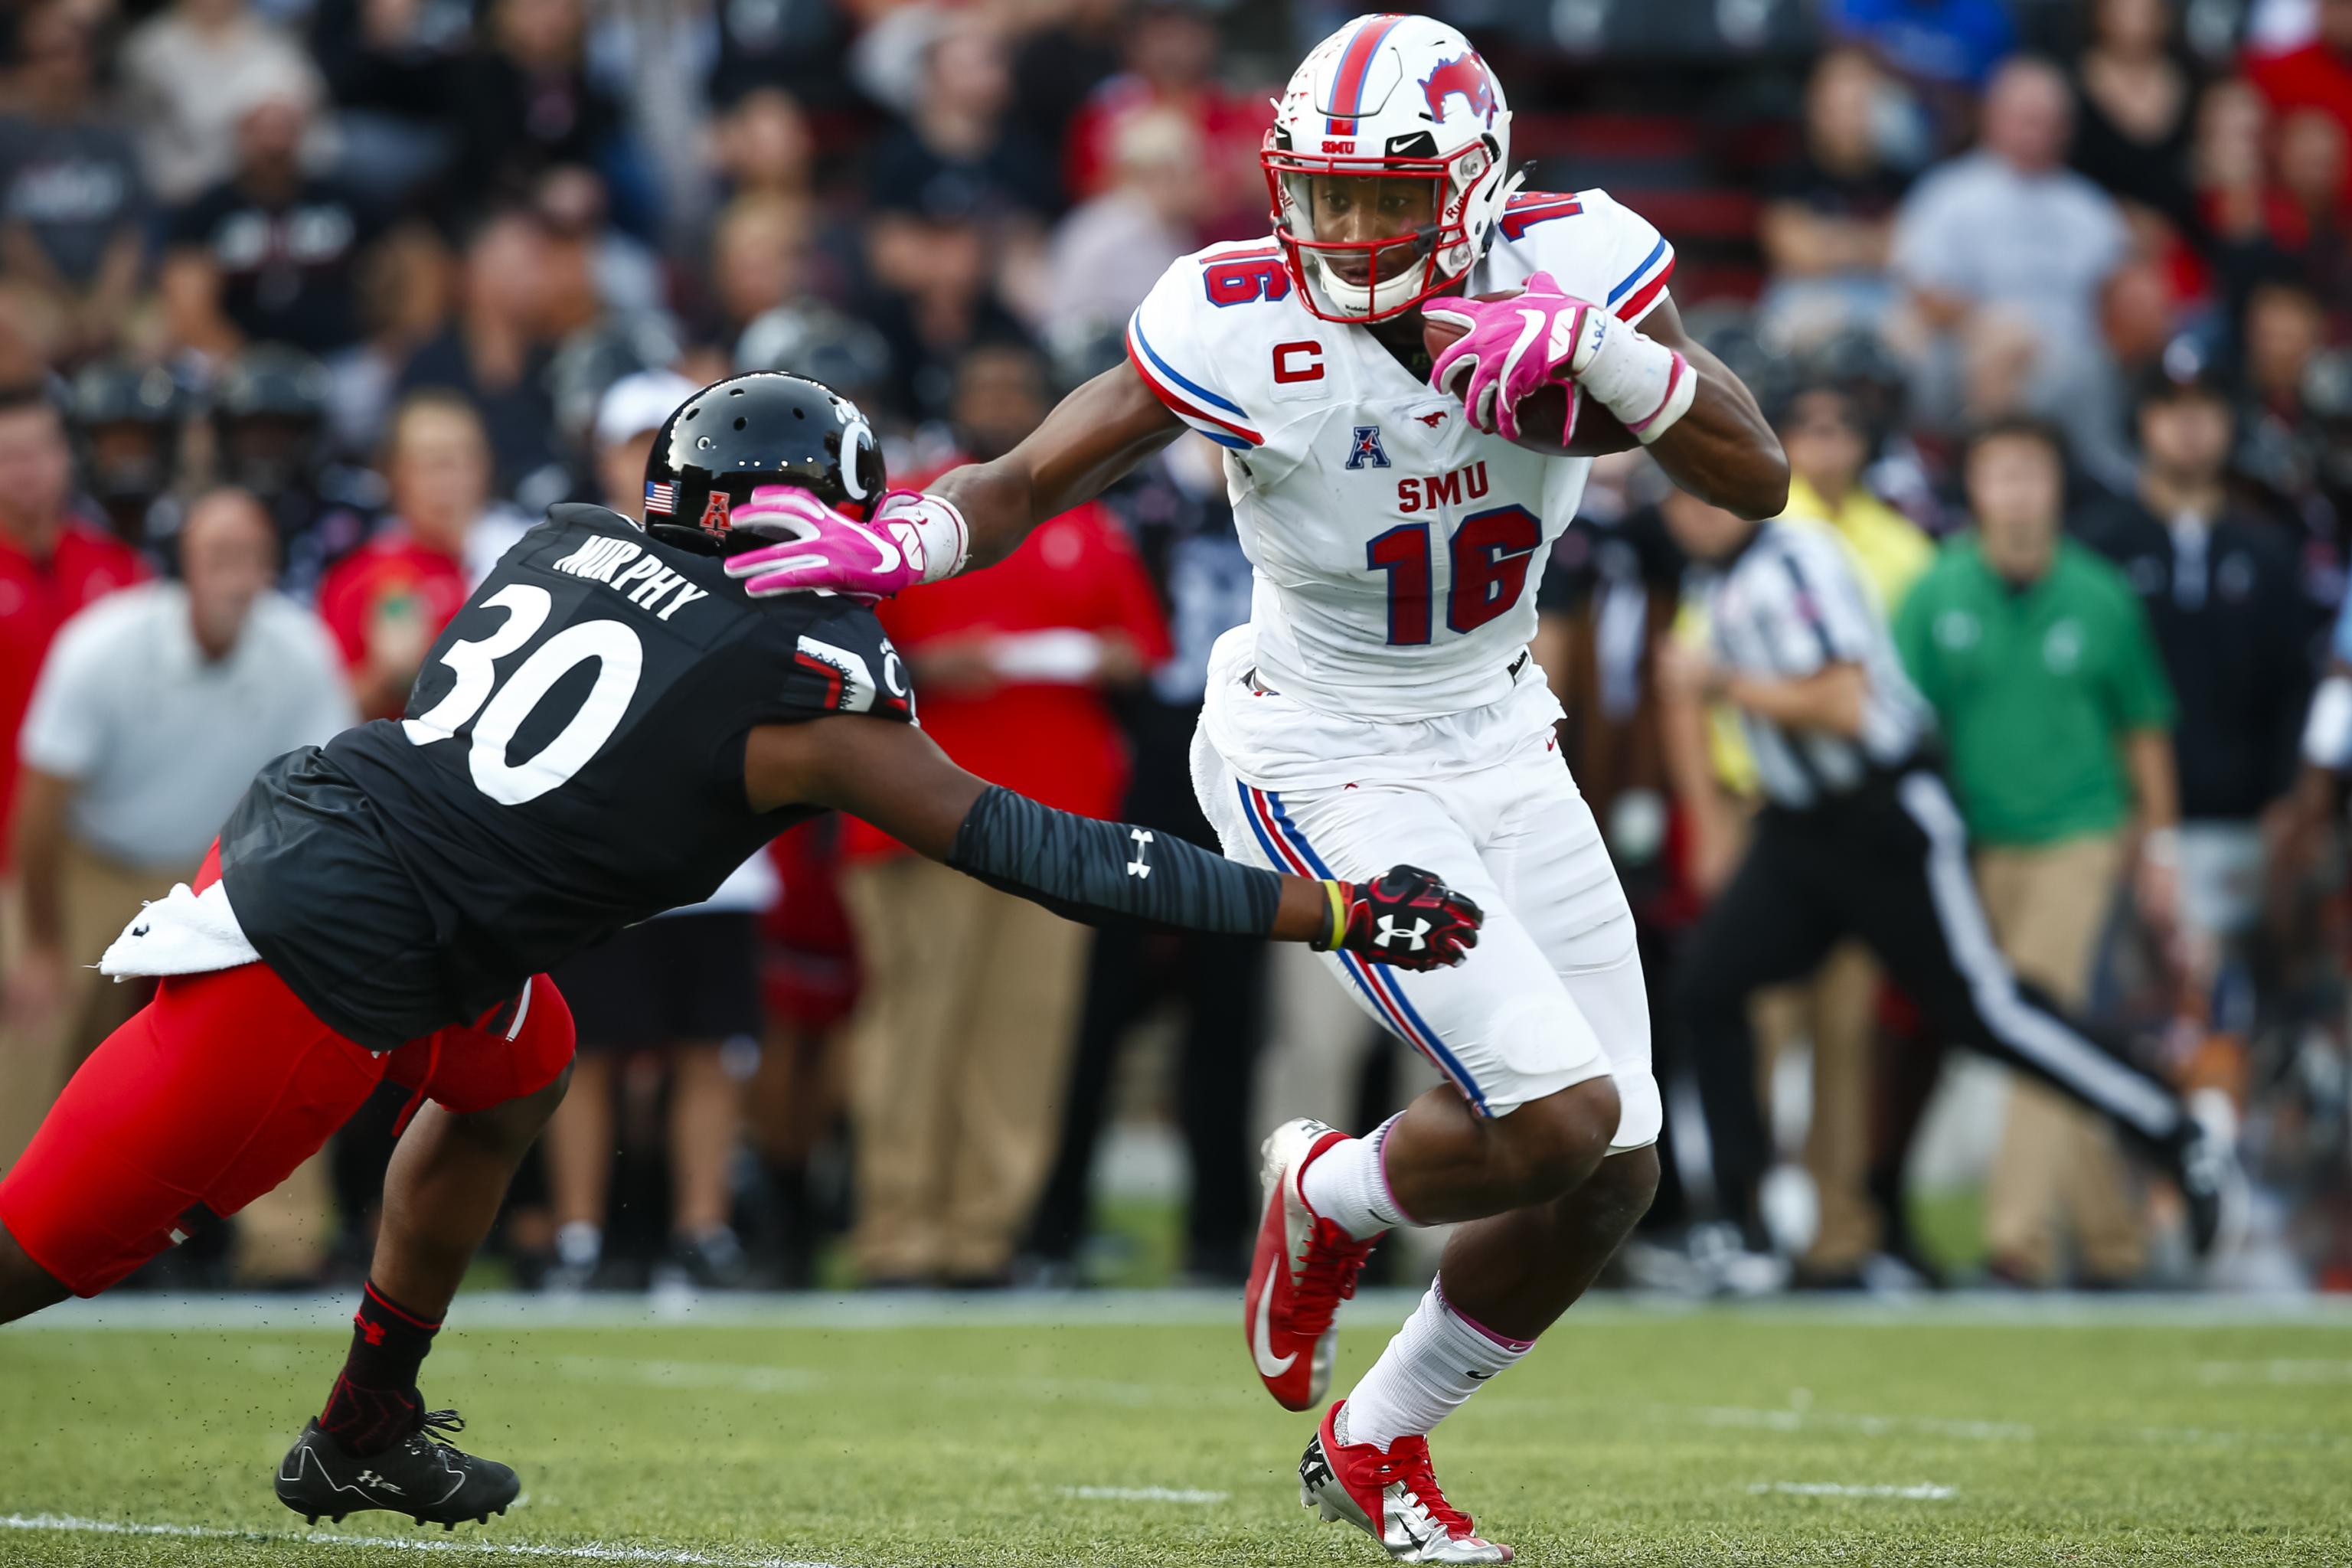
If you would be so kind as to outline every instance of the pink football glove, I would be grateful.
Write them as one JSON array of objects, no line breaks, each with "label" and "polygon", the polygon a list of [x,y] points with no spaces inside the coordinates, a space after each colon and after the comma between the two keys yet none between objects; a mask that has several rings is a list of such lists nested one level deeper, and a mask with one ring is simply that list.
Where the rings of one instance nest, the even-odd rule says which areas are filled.
[{"label": "pink football glove", "polygon": [[729,576],[744,580],[746,591],[752,598],[814,591],[829,592],[872,604],[913,585],[954,575],[965,563],[969,531],[958,509],[940,498],[908,490],[889,490],[868,521],[854,520],[801,487],[779,484],[761,486],[730,517],[730,527],[777,540],[776,543],[728,557],[723,567]]},{"label": "pink football glove", "polygon": [[[1537,272],[1517,297],[1487,301],[1449,297],[1430,300],[1423,305],[1423,316],[1462,325],[1465,333],[1437,357],[1430,377],[1433,386],[1460,395],[1472,424],[1483,431],[1517,441],[1520,434],[1517,405],[1549,382],[1565,381],[1591,362],[1611,318],[1601,307],[1564,293],[1549,272]],[[1577,389],[1570,387],[1570,426],[1560,433],[1563,446],[1572,433]]]}]

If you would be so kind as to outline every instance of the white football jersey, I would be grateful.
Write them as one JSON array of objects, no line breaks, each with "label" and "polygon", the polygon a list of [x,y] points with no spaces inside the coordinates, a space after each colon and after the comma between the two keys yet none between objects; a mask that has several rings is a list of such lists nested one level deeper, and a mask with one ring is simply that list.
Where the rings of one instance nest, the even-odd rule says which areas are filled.
[{"label": "white football jersey", "polygon": [[[1321,320],[1301,306],[1276,247],[1269,240],[1214,246],[1173,263],[1130,320],[1126,349],[1138,374],[1184,423],[1222,446],[1241,540],[1254,568],[1253,655],[1262,683],[1323,712],[1374,721],[1429,719],[1483,707],[1508,694],[1537,622],[1535,591],[1550,544],[1573,519],[1591,459],[1541,455],[1473,428],[1457,400],[1413,378],[1365,327]],[[1529,193],[1514,196],[1466,286],[1471,296],[1517,289],[1537,270],[1549,271],[1565,291],[1607,304],[1626,321],[1639,321],[1663,300],[1675,253],[1653,226],[1598,189],[1570,195]]]}]

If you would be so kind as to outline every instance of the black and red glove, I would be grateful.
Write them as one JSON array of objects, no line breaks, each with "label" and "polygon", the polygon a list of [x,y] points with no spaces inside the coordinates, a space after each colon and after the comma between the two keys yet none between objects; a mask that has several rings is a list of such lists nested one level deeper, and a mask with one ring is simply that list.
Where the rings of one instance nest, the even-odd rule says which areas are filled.
[{"label": "black and red glove", "polygon": [[1326,935],[1312,944],[1318,951],[1340,950],[1371,962],[1420,972],[1457,964],[1475,944],[1484,912],[1475,901],[1451,889],[1432,872],[1401,864],[1363,883],[1326,881],[1331,902],[1332,924]]}]

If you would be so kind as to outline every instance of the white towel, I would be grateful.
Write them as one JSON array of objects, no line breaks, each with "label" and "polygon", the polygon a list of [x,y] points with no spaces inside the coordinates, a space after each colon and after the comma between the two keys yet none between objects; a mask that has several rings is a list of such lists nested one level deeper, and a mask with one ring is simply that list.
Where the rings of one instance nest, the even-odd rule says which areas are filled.
[{"label": "white towel", "polygon": [[187,883],[175,884],[163,900],[148,902],[103,954],[98,966],[101,973],[113,977],[176,975],[206,973],[258,962],[260,957],[243,931],[227,900],[224,884],[215,881],[199,896]]}]

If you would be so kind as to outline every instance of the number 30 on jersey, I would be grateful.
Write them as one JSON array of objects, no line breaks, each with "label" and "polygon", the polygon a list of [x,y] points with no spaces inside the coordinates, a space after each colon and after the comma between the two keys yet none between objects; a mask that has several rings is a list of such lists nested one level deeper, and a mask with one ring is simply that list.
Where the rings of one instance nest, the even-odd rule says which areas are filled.
[{"label": "number 30 on jersey", "polygon": [[[642,674],[643,647],[634,628],[612,618],[578,621],[553,634],[499,684],[495,664],[525,647],[548,620],[554,600],[545,589],[515,584],[482,601],[482,607],[506,609],[506,622],[486,638],[454,642],[439,659],[456,673],[451,689],[429,710],[401,722],[406,736],[420,747],[454,738],[471,722],[467,764],[474,784],[488,797],[507,806],[525,804],[563,784],[590,762],[619,726]],[[527,718],[565,674],[591,658],[598,662],[597,674],[584,701],[553,738],[520,765],[509,762],[511,744]]]}]

